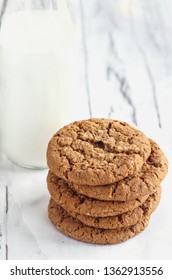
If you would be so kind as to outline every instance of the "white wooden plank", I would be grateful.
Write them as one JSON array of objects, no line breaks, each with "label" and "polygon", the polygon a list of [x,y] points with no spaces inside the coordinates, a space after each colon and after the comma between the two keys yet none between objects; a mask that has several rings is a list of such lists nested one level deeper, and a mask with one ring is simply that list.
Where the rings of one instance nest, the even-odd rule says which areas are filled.
[{"label": "white wooden plank", "polygon": [[[91,108],[93,116],[97,116],[119,118],[137,124],[142,128],[147,127],[151,129],[156,127],[167,126],[169,110],[167,110],[169,106],[168,104],[171,99],[169,95],[171,84],[171,62],[171,54],[169,60],[167,50],[171,53],[171,42],[168,36],[163,34],[166,29],[171,35],[171,19],[165,20],[165,13],[160,10],[157,6],[161,7],[162,3],[155,1],[115,1],[109,0],[105,1],[101,0],[85,1],[81,0],[83,7],[84,15],[83,19],[85,28],[85,45],[87,58],[88,86],[91,98]],[[161,12],[160,19],[156,11]],[[166,0],[166,4],[170,2]]]},{"label": "white wooden plank", "polygon": [[172,86],[172,43],[171,39],[172,33],[172,22],[171,18],[172,6],[171,1],[167,0],[163,1],[163,6],[161,1],[147,1],[142,2],[141,8],[144,13],[140,25],[137,24],[137,20],[133,13],[131,15],[133,23],[133,31],[135,34],[135,39],[137,42],[138,47],[142,53],[142,57],[149,70],[149,77],[152,84],[152,90],[155,94],[156,100],[154,98],[154,104],[159,115],[160,121],[162,127],[169,131],[170,137],[172,136],[171,117],[171,112],[172,96],[171,92]]}]

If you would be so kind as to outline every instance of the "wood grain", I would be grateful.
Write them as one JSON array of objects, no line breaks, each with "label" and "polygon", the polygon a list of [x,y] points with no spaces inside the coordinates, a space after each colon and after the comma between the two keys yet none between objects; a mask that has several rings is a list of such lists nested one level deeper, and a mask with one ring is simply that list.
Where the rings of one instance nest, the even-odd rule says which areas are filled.
[{"label": "wood grain", "polygon": [[163,1],[163,8],[161,1],[115,1],[109,0],[105,1],[101,0],[87,1],[79,0],[82,4],[82,18],[84,30],[84,41],[87,85],[89,92],[92,116],[102,116],[122,119],[143,127],[149,126],[150,129],[163,127],[171,131],[170,119],[171,87],[172,80],[171,73],[172,46],[170,37],[172,32],[172,23],[170,13],[172,6],[170,1]]}]

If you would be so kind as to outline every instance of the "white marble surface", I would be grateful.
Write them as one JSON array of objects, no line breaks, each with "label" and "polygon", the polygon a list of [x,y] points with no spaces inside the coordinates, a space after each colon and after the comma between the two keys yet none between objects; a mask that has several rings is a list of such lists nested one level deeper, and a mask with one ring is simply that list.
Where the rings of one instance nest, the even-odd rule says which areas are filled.
[{"label": "white marble surface", "polygon": [[[172,98],[172,45],[171,41],[172,31],[172,22],[171,18],[172,2],[168,0],[161,1],[121,0],[71,0],[78,29],[78,50],[79,62],[74,66],[79,73],[77,87],[82,105],[78,107],[78,102],[74,102],[70,120],[87,116],[109,117],[124,120],[138,126],[150,137],[154,138],[164,149],[171,164],[172,162],[171,150],[172,146],[172,114],[171,110]],[[163,193],[160,205],[152,217],[149,227],[140,235],[122,244],[111,246],[104,246],[85,244],[67,237],[58,231],[52,226],[47,217],[47,207],[49,196],[46,186],[46,178],[47,170],[39,171],[28,170],[17,167],[0,156],[0,176],[8,190],[7,202],[8,210],[6,218],[6,237],[7,247],[6,258],[11,259],[172,259],[172,221],[171,217],[172,207],[172,192],[171,165],[167,177],[163,184]],[[4,13],[4,9],[0,9],[0,14]],[[9,3],[15,2],[8,0],[6,10]]]}]

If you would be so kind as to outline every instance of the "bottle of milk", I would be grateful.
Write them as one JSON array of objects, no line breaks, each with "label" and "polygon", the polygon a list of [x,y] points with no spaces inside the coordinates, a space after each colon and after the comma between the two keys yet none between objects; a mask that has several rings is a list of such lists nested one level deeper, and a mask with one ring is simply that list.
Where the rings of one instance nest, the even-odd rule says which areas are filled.
[{"label": "bottle of milk", "polygon": [[68,98],[69,92],[68,83],[69,73],[68,69],[69,57],[69,49],[72,41],[74,28],[67,4],[65,0],[52,1],[56,5],[45,10],[37,7],[33,10],[27,9],[23,12],[24,3],[16,12],[4,17],[1,25],[0,36],[0,117],[0,133],[3,149],[8,159],[21,166],[32,168],[46,168],[46,151],[48,142],[51,137],[57,130],[68,122]]}]

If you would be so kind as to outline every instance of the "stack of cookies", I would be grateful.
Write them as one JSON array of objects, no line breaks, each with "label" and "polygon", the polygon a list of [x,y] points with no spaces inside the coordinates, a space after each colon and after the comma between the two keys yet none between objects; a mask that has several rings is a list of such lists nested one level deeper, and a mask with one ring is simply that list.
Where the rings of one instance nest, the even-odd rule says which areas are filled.
[{"label": "stack of cookies", "polygon": [[47,151],[47,159],[49,170],[47,181],[48,187],[51,197],[48,210],[51,222],[61,231],[67,235],[81,241],[100,244],[113,244],[122,242],[136,235],[145,229],[149,222],[151,215],[159,203],[161,194],[161,189],[160,185],[167,172],[168,166],[167,160],[164,154],[158,145],[154,141],[149,139],[141,132],[126,123],[109,119],[90,119],[72,123],[59,130],[52,138],[49,143]]}]

